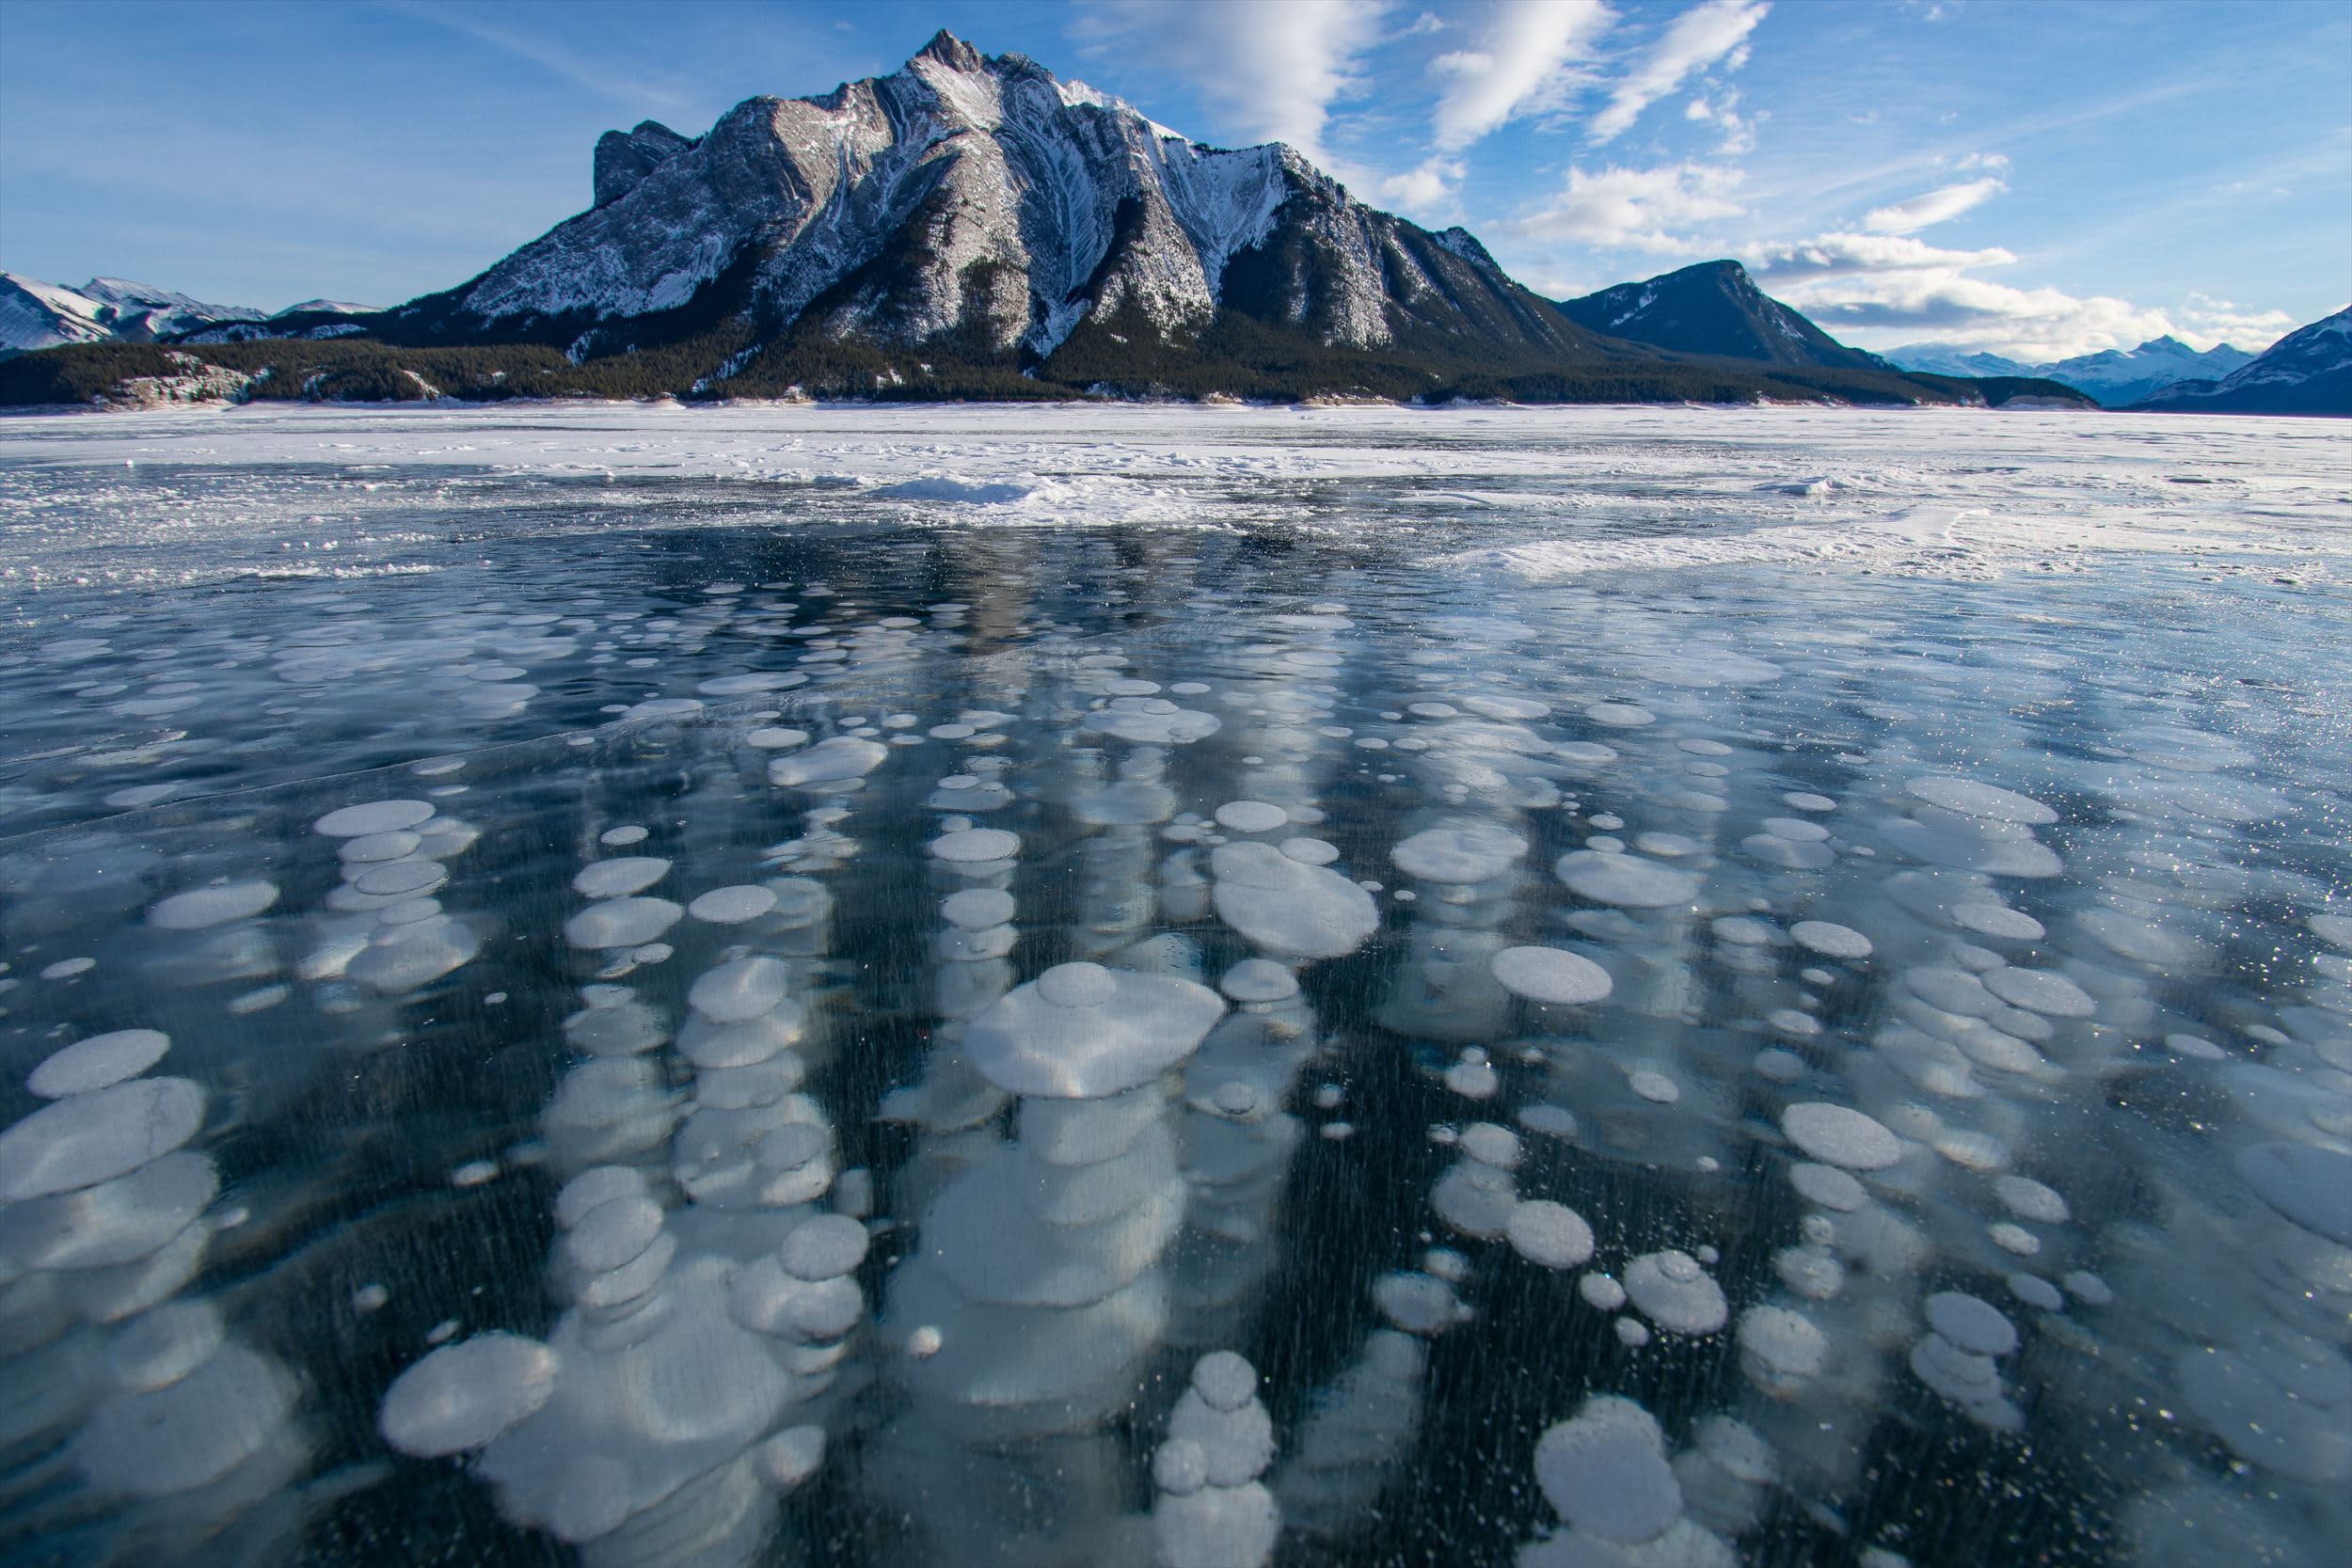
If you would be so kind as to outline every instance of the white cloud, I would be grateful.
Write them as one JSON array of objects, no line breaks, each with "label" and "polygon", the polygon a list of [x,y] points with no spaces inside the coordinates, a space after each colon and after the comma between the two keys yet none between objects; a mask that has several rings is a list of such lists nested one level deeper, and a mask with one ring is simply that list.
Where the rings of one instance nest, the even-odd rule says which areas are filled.
[{"label": "white cloud", "polygon": [[1589,44],[1612,24],[1614,14],[1599,0],[1503,0],[1487,12],[1474,47],[1436,56],[1429,70],[1445,82],[1435,116],[1436,145],[1444,151],[1465,149],[1518,115],[1548,104],[1563,86],[1565,68],[1589,55]]},{"label": "white cloud", "polygon": [[1369,194],[1378,206],[1418,216],[1449,217],[1454,214],[1456,193],[1468,168],[1462,161],[1433,157],[1402,174],[1385,175],[1357,171],[1346,177],[1345,182],[1359,195]]},{"label": "white cloud", "polygon": [[1945,186],[1910,199],[1868,212],[1863,221],[1866,228],[1879,233],[1904,233],[1938,224],[1970,211],[2006,189],[2006,182],[1995,175]]},{"label": "white cloud", "polygon": [[2180,336],[2201,348],[2221,341],[2252,352],[2260,352],[2300,325],[2287,313],[2277,309],[2260,310],[2199,292],[2189,293],[2180,317],[2184,325]]},{"label": "white cloud", "polygon": [[1768,246],[1755,253],[1756,272],[1777,278],[1820,278],[1886,272],[1951,271],[2014,262],[2014,253],[1996,247],[1969,251],[1939,248],[1911,237],[1832,231],[1793,245]]},{"label": "white cloud", "polygon": [[1708,0],[1677,17],[1614,87],[1607,103],[1587,128],[1592,142],[1604,144],[1629,129],[1650,103],[1673,92],[1690,74],[1719,63],[1735,70],[1745,61],[1747,37],[1770,10],[1766,0]]},{"label": "white cloud", "polygon": [[2177,329],[2168,315],[2110,296],[2074,296],[2053,287],[2021,288],[1973,276],[1974,269],[2014,263],[2015,255],[1998,247],[1971,251],[1942,249],[1905,235],[1830,233],[1793,245],[1764,248],[1753,259],[1761,282],[1771,292],[1836,335],[1880,348],[1924,339],[1987,350],[2033,364],[2114,347],[2127,347]]},{"label": "white cloud", "polygon": [[1705,247],[1699,240],[1680,231],[1691,226],[1739,215],[1746,210],[1735,198],[1741,175],[1735,169],[1686,163],[1641,170],[1612,166],[1593,174],[1572,166],[1563,190],[1549,206],[1522,217],[1513,226],[1518,231],[1535,237],[1685,255]]},{"label": "white cloud", "polygon": [[1141,54],[1187,79],[1217,119],[1219,135],[1240,144],[1279,139],[1321,165],[1327,160],[1323,140],[1332,103],[1361,86],[1359,59],[1379,41],[1388,0],[1232,0],[1217,8],[1216,26],[1205,25],[1198,9],[1153,0],[1091,0],[1072,29],[1090,55],[1115,49]]}]

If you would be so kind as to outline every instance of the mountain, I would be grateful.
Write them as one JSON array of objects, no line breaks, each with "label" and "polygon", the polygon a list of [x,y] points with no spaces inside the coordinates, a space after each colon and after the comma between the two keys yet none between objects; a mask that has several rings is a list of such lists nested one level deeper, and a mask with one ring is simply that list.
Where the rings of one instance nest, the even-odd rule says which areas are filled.
[{"label": "mountain", "polygon": [[1626,283],[1556,305],[1565,316],[1592,331],[1677,351],[1784,364],[1870,369],[1887,368],[1878,356],[1838,343],[1796,310],[1764,294],[1739,261],[1725,260],[1703,262],[1637,283]]},{"label": "mountain", "polygon": [[2109,350],[2031,366],[1993,354],[1972,352],[1953,345],[1925,342],[1891,349],[1884,357],[1902,369],[1941,374],[2035,376],[2057,381],[2086,393],[2105,406],[2122,407],[2144,401],[2163,388],[2185,380],[2217,380],[2254,359],[2252,355],[2225,343],[2201,353],[2168,335],[2144,342],[2129,351]]},{"label": "mountain", "polygon": [[1228,309],[1305,332],[1324,347],[1369,348],[1475,342],[1486,355],[1611,357],[1611,351],[1509,279],[1467,232],[1434,233],[1361,205],[1291,149],[1278,143],[1230,151],[1188,141],[1127,106],[1015,55],[989,57],[943,31],[899,71],[806,100],[750,99],[694,141],[650,121],[598,142],[592,206],[456,289],[410,303],[369,326],[387,340],[540,341],[565,345],[575,359],[707,329],[722,318],[744,318],[753,353],[791,327],[838,341],[937,346],[1032,366],[1062,347],[1081,325],[1182,344]]},{"label": "mountain", "polygon": [[246,308],[212,305],[174,292],[119,278],[95,277],[76,291],[9,273],[0,273],[0,351],[36,349],[68,343],[115,341],[152,342],[221,322],[263,320],[263,312]]},{"label": "mountain", "polygon": [[2352,306],[2290,333],[2260,356],[2218,380],[2180,381],[2164,388],[2136,406],[2148,410],[2352,416]]},{"label": "mountain", "polygon": [[[899,71],[804,99],[748,99],[692,139],[652,120],[597,140],[589,207],[456,287],[371,314],[318,303],[265,320],[219,319],[172,340],[198,362],[247,376],[250,396],[855,396],[919,399],[1222,394],[1276,400],[1327,395],[1427,400],[2005,402],[2012,389],[1904,374],[1833,341],[1757,293],[1736,265],[1714,287],[1747,336],[1701,337],[1695,353],[1594,330],[1514,281],[1466,230],[1431,230],[1365,205],[1287,145],[1222,149],[1195,142],[1017,54],[990,56],[943,31]],[[0,375],[0,402],[79,402],[108,396],[115,370],[92,345],[55,351],[84,357]],[[181,368],[114,346],[122,374],[167,380]],[[2017,395],[2069,397],[2039,385]]]},{"label": "mountain", "polygon": [[2070,385],[2096,398],[2104,406],[2119,407],[2141,402],[2163,388],[2187,380],[2219,380],[2255,359],[2255,356],[2225,343],[2201,353],[2168,335],[2142,343],[2131,351],[2109,350],[2045,364],[2031,372]]},{"label": "mountain", "polygon": [[1957,345],[1923,341],[1888,350],[1882,357],[1906,371],[1958,376],[2030,376],[2038,373],[2035,367],[1994,354],[1969,350]]}]

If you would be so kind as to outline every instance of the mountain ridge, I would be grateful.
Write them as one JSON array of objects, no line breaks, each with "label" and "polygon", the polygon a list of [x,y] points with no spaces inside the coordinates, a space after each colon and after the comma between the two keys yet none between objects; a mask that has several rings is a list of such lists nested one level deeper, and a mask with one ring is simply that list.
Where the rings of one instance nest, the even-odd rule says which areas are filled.
[{"label": "mountain ridge", "polygon": [[1710,354],[1776,363],[1867,369],[1889,369],[1882,357],[1840,343],[1798,311],[1765,294],[1739,261],[1704,261],[1642,281],[1620,284],[1575,299],[1554,302],[1564,315],[1591,330],[1680,352]]},{"label": "mountain ridge", "polygon": [[2225,343],[2201,353],[2168,334],[2145,341],[2129,350],[2109,349],[2034,365],[1947,344],[1926,342],[1904,345],[1886,351],[1885,359],[1906,370],[1950,374],[2038,376],[2073,387],[2107,407],[2121,407],[2143,402],[2163,388],[2178,382],[2197,379],[2217,380],[2252,361],[2256,356]]}]

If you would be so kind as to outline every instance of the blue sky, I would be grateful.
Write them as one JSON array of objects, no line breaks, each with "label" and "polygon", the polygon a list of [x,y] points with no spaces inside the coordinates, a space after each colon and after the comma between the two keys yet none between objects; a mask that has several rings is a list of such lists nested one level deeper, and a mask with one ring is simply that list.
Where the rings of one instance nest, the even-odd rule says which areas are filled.
[{"label": "blue sky", "polygon": [[2352,297],[2352,7],[2331,0],[1163,0],[565,3],[6,0],[0,30],[0,266],[68,285],[104,273],[266,309],[316,295],[386,304],[456,283],[588,203],[592,144],[601,130],[656,118],[691,135],[751,94],[803,95],[894,69],[943,25],[991,53],[1024,52],[1204,141],[1292,140],[1371,200],[1435,226],[1465,223],[1521,281],[1557,297],[1728,254],[1842,339],[1873,347],[1937,338],[2042,359],[2157,335],[2256,347]]}]

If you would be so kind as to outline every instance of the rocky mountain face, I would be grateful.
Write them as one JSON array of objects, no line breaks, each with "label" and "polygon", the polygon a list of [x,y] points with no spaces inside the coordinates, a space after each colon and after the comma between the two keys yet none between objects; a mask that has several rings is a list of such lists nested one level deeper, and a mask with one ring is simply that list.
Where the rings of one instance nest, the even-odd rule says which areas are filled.
[{"label": "rocky mountain face", "polygon": [[2309,414],[2352,417],[2352,308],[2346,308],[2290,334],[2261,355],[2219,379],[2180,380],[2162,388],[2136,406],[2165,411]]},{"label": "rocky mountain face", "polygon": [[266,313],[248,308],[212,305],[177,293],[119,278],[95,277],[76,290],[9,273],[0,273],[0,351],[36,349],[70,343],[116,341],[153,342],[221,322],[259,322]]},{"label": "rocky mountain face", "polygon": [[2082,391],[2105,406],[2121,407],[2142,402],[2165,387],[2185,380],[2217,380],[2251,361],[2255,356],[2225,343],[2201,353],[2169,335],[2143,342],[2132,350],[2109,350],[2031,366],[1998,356],[1930,341],[1890,350],[1884,358],[1902,369],[1941,374],[2033,376],[2057,381]]},{"label": "rocky mountain face", "polygon": [[1437,234],[1365,207],[1292,150],[1278,143],[1229,151],[1194,142],[1016,54],[990,57],[943,32],[899,71],[810,99],[750,99],[694,141],[652,122],[604,136],[596,149],[594,205],[457,289],[412,303],[372,327],[385,334],[569,342],[579,357],[740,311],[768,336],[798,325],[834,338],[909,345],[952,340],[970,350],[1042,360],[1086,321],[1168,337],[1199,331],[1227,309],[1302,330],[1325,345],[1368,347],[1452,336],[1482,339],[1489,352],[1595,354],[1593,341],[1508,277],[1464,230]]},{"label": "rocky mountain face", "polygon": [[[1726,260],[1703,262],[1640,282],[1622,284],[1557,305],[1565,316],[1592,331],[1684,353],[1710,355],[1780,364],[1873,369],[1886,368],[1879,356],[1840,344],[1796,310],[1764,294],[1740,261]],[[1985,372],[1963,371],[1944,372],[1973,375]]]}]

